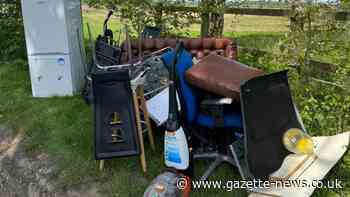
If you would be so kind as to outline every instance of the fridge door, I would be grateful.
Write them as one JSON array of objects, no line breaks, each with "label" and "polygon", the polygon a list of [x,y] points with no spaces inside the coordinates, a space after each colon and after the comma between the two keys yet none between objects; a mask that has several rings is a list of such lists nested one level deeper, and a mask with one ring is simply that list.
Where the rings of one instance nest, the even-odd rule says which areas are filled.
[{"label": "fridge door", "polygon": [[73,86],[72,81],[70,64],[70,60],[68,55],[48,55],[44,56],[29,56],[29,60],[30,74],[32,85],[32,92],[34,97],[43,97],[60,96],[64,96],[73,95]]},{"label": "fridge door", "polygon": [[64,0],[22,0],[22,7],[25,30],[28,55],[58,54],[62,53],[67,54],[69,53],[68,39],[67,37],[66,16],[65,18],[66,13],[64,4]]}]

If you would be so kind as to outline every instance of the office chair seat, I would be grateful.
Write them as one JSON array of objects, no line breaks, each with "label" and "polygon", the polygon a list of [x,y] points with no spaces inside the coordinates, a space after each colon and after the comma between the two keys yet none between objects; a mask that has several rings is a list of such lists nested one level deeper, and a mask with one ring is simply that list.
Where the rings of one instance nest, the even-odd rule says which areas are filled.
[{"label": "office chair seat", "polygon": [[[221,127],[231,127],[242,128],[242,118],[241,114],[237,113],[228,113],[223,115],[223,125],[222,123]],[[200,126],[212,127],[217,126],[216,123],[215,117],[205,114],[198,114],[196,121]]]}]

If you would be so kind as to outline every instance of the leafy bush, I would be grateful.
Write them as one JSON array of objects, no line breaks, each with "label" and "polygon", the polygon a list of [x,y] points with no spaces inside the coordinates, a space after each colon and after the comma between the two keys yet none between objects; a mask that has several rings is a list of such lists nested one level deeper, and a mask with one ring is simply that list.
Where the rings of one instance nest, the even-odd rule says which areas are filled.
[{"label": "leafy bush", "polygon": [[[350,81],[349,77],[350,73],[350,22],[336,20],[334,10],[330,9],[326,10],[322,9],[319,5],[307,4],[301,3],[295,7],[290,31],[281,39],[273,53],[259,53],[259,51],[251,51],[247,53],[241,54],[240,60],[250,65],[272,72],[284,69],[289,69],[290,81],[293,95],[299,108],[306,127],[311,134],[316,135],[329,135],[350,130]],[[328,63],[316,63],[320,61]]]},{"label": "leafy bush", "polygon": [[[303,118],[311,133],[316,134],[329,135],[333,133],[342,132],[350,128],[349,116],[350,114],[350,93],[347,89],[349,88],[350,60],[350,45],[349,43],[350,33],[349,29],[350,25],[349,21],[340,21],[335,18],[335,10],[330,9],[324,10],[320,5],[306,4],[299,4],[295,10],[298,16],[294,27],[281,44],[282,58],[297,67],[293,83],[295,87],[294,92],[302,111]],[[331,63],[329,67],[322,67],[322,65],[314,64],[311,60],[318,60]]]},{"label": "leafy bush", "polygon": [[1,40],[0,45],[1,50],[0,51],[0,60],[8,60],[14,58],[25,58],[26,54],[25,47],[25,42],[23,25],[21,13],[20,0],[16,0],[12,1],[0,1],[0,8],[1,6],[0,13],[0,36]]}]

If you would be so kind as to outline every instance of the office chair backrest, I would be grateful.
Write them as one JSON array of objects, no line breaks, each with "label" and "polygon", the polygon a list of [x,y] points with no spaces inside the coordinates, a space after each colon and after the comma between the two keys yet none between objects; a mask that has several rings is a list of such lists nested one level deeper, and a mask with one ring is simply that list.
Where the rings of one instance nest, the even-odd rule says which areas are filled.
[{"label": "office chair backrest", "polygon": [[[193,88],[189,86],[190,85],[186,82],[185,75],[186,70],[190,68],[193,64],[192,61],[192,57],[190,53],[183,49],[180,53],[176,66],[176,72],[177,78],[176,83],[179,97],[180,101],[181,111],[185,117],[187,122],[189,123],[193,122],[196,117],[198,113],[198,99],[196,94]],[[162,55],[162,59],[165,65],[169,68],[173,59],[175,55],[174,49]]]},{"label": "office chair backrest", "polygon": [[241,86],[241,103],[243,111],[243,117],[245,136],[245,144],[246,162],[252,178],[267,179],[270,174],[280,168],[284,159],[289,153],[283,144],[283,136],[286,131],[291,128],[296,128],[303,129],[302,123],[298,120],[298,115],[294,106],[288,83],[287,71],[283,71],[263,76],[257,77],[248,81]]}]

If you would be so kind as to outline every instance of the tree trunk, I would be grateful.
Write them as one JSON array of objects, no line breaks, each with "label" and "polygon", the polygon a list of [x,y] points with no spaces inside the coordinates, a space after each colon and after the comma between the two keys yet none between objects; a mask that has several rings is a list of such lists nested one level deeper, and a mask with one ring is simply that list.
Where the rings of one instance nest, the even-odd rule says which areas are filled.
[{"label": "tree trunk", "polygon": [[163,25],[163,11],[164,7],[163,4],[160,3],[156,8],[156,15],[157,17],[155,19],[155,26],[161,29],[162,32],[164,30]]},{"label": "tree trunk", "polygon": [[202,0],[200,5],[202,10],[201,15],[201,37],[207,37],[209,36],[210,20],[210,14],[209,10],[210,10],[209,6],[210,4],[210,0]]},{"label": "tree trunk", "polygon": [[222,37],[223,33],[224,23],[224,14],[222,13],[212,13],[210,19],[210,23],[209,36],[212,37]]},{"label": "tree trunk", "polygon": [[224,25],[224,16],[225,0],[202,0],[201,9],[202,7],[201,20],[202,18],[201,31],[201,36],[204,37],[222,37]]},{"label": "tree trunk", "polygon": [[210,14],[208,13],[202,13],[201,16],[202,23],[201,24],[201,37],[207,37],[209,36],[210,22]]}]

